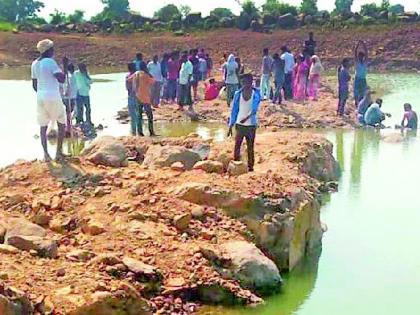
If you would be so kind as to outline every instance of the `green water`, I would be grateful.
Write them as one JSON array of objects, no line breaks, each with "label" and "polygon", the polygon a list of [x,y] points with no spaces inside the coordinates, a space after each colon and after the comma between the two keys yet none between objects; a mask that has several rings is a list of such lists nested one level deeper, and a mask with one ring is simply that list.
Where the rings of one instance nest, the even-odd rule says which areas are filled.
[{"label": "green water", "polygon": [[[242,314],[251,315],[322,315],[326,314],[353,315],[371,315],[420,314],[420,254],[418,250],[420,242],[420,201],[417,197],[420,174],[420,142],[414,133],[405,134],[402,143],[386,143],[381,137],[398,132],[391,129],[381,131],[369,130],[345,131],[329,131],[325,134],[334,144],[335,154],[343,171],[339,184],[339,192],[332,195],[321,210],[321,219],[329,227],[323,238],[323,249],[319,259],[311,259],[289,274],[284,275],[285,284],[281,294],[268,298],[265,306],[254,308],[236,308],[210,307],[202,313],[230,315]],[[387,85],[387,91],[384,96],[384,110],[394,115],[386,124],[393,125],[401,121],[403,102],[411,102],[416,109],[420,80],[417,75],[379,75],[371,77],[371,85],[378,90]]]},{"label": "green water", "polygon": [[[211,314],[287,315],[291,314],[306,315],[363,315],[420,314],[420,253],[417,248],[420,243],[420,199],[416,198],[418,191],[418,179],[420,175],[420,141],[414,135],[407,135],[402,143],[386,143],[380,136],[397,132],[393,130],[374,131],[370,130],[346,131],[328,131],[326,135],[335,145],[335,154],[343,170],[338,193],[333,194],[322,209],[322,221],[329,226],[323,238],[323,251],[319,258],[313,258],[284,277],[285,283],[281,294],[269,298],[265,306],[254,309],[209,308],[204,311]],[[21,158],[30,159],[42,157],[40,142],[33,136],[39,132],[35,120],[36,99],[29,81],[17,78],[13,80],[1,80],[0,91],[2,102],[0,109],[0,136],[3,149],[0,158],[0,167]],[[112,118],[126,103],[123,73],[94,75],[97,80],[92,89],[92,110],[95,123],[103,123],[107,128],[101,133],[117,136],[128,135],[129,126],[119,124]],[[385,124],[392,126],[401,121],[403,102],[411,102],[416,110],[420,80],[419,75],[401,74],[369,76],[370,82],[377,91],[387,91],[384,97],[384,110],[394,115]],[[158,124],[157,132],[165,136],[180,136],[195,132],[203,136],[223,140],[225,130],[218,124],[186,123]]]}]

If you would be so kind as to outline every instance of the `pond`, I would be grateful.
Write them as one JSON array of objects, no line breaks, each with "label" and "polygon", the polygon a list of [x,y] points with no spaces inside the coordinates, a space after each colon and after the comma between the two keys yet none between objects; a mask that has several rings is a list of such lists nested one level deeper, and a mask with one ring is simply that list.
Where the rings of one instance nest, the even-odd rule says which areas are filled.
[{"label": "pond", "polygon": [[[334,143],[336,156],[343,170],[338,193],[333,194],[322,209],[322,220],[329,227],[323,239],[323,250],[320,257],[313,257],[289,274],[284,275],[285,283],[281,294],[269,298],[266,305],[255,309],[242,308],[236,309],[217,307],[206,309],[202,313],[232,315],[238,314],[279,315],[296,314],[300,315],[335,314],[345,315],[400,314],[414,314],[420,306],[420,253],[417,249],[420,242],[420,199],[415,198],[418,192],[417,180],[420,176],[420,141],[413,134],[407,134],[402,143],[388,143],[381,140],[381,135],[397,132],[393,130],[383,130],[379,132],[372,130],[344,131],[321,131]],[[42,158],[40,140],[33,137],[39,132],[35,120],[35,95],[32,91],[30,81],[24,79],[28,77],[24,75],[17,79],[0,81],[0,93],[3,99],[0,118],[0,129],[3,148],[0,163],[1,167],[21,158],[27,159]],[[101,123],[106,127],[102,133],[117,136],[128,135],[129,126],[119,124],[113,117],[126,103],[123,73],[93,75],[96,81],[91,92],[93,116],[96,124]],[[370,79],[376,89],[387,91],[384,97],[384,110],[394,115],[387,123],[390,127],[401,121],[403,102],[411,102],[416,110],[420,80],[419,75],[401,74],[386,75],[371,75]],[[196,132],[204,136],[223,140],[225,129],[218,124],[210,125],[202,123],[194,124],[185,122],[172,124],[157,124],[157,133],[166,136],[179,136]]]}]

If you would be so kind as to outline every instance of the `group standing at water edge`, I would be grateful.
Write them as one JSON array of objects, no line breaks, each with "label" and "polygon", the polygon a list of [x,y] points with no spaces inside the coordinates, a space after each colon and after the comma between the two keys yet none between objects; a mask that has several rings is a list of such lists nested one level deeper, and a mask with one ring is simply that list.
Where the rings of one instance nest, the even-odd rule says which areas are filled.
[{"label": "group standing at water edge", "polygon": [[[270,100],[275,105],[287,106],[283,101],[292,101],[316,108],[316,103],[308,104],[307,100],[317,101],[319,97],[319,89],[324,68],[316,51],[317,44],[311,32],[300,53],[295,54],[285,45],[281,47],[281,52],[271,55],[268,47],[263,50],[260,78],[246,71],[242,60],[233,54],[225,55],[221,67],[221,73],[212,77],[213,61],[209,54],[203,49],[192,49],[188,51],[177,51],[163,54],[161,59],[156,53],[147,63],[139,52],[133,61],[129,63],[125,84],[128,95],[128,105],[132,135],[143,136],[143,111],[147,116],[150,136],[156,136],[153,124],[153,108],[166,105],[177,104],[181,111],[186,105],[189,113],[194,113],[193,104],[200,100],[199,87],[201,81],[204,87],[203,99],[208,102],[224,94],[231,111],[229,126],[229,136],[236,128],[235,159],[239,159],[240,146],[246,138],[249,157],[249,169],[253,170],[253,150],[259,105],[261,101]],[[54,54],[54,43],[47,39],[38,43],[37,48],[41,56],[33,62],[31,67],[33,87],[37,94],[38,103],[37,114],[45,160],[51,160],[47,148],[47,131],[49,123],[57,121],[58,125],[57,159],[63,159],[62,145],[65,134],[72,134],[72,123],[74,110],[76,122],[84,131],[93,129],[91,110],[90,91],[92,80],[84,63],[78,63],[78,70],[64,57],[62,70],[53,58]],[[368,62],[368,47],[363,41],[358,41],[354,51],[355,74],[353,86],[357,120],[362,125],[380,127],[388,114],[382,111],[382,99],[372,100],[372,92],[367,85]],[[338,97],[337,116],[347,116],[352,112],[346,109],[349,94],[351,77],[350,72],[351,60],[346,57],[338,68]],[[410,104],[404,104],[405,113],[400,128],[417,128],[417,115]],[[217,81],[218,76],[222,77],[222,81]]]}]

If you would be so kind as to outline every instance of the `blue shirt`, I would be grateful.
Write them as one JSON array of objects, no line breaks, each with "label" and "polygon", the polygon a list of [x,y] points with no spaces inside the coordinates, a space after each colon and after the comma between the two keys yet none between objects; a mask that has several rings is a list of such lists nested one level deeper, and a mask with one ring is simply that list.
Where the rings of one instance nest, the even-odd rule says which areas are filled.
[{"label": "blue shirt", "polygon": [[367,75],[367,66],[366,62],[362,63],[358,61],[357,60],[355,67],[355,77],[361,79],[366,79]]},{"label": "blue shirt", "polygon": [[[253,93],[252,108],[250,120],[252,126],[257,126],[257,113],[260,105],[261,99],[260,89],[253,88]],[[233,127],[236,123],[239,111],[240,101],[241,96],[243,89],[237,91],[234,96],[230,119],[229,122],[229,127]]]},{"label": "blue shirt", "polygon": [[380,123],[383,119],[384,115],[379,106],[377,103],[374,103],[368,108],[364,116],[365,123],[368,125],[372,125],[373,126]]}]

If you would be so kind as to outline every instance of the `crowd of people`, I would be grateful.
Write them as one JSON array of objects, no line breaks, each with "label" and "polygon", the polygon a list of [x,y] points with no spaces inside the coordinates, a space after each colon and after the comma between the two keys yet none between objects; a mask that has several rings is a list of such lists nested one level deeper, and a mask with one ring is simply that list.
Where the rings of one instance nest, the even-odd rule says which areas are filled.
[{"label": "crowd of people", "polygon": [[[147,114],[149,135],[156,136],[153,124],[153,108],[166,105],[177,104],[180,110],[194,111],[193,106],[199,99],[199,83],[203,82],[204,92],[201,98],[210,101],[224,95],[231,112],[229,123],[229,137],[236,129],[235,148],[235,159],[238,160],[243,139],[247,142],[249,170],[254,169],[254,146],[258,112],[261,101],[270,100],[274,105],[283,104],[283,100],[291,100],[304,104],[307,99],[318,100],[322,74],[324,70],[320,57],[316,54],[317,43],[314,39],[314,34],[310,33],[301,50],[294,55],[287,46],[280,47],[282,52],[271,55],[268,48],[263,49],[260,77],[246,71],[241,59],[233,54],[223,56],[219,73],[215,71],[212,58],[204,49],[195,49],[165,53],[160,57],[156,54],[149,60],[145,60],[142,53],[137,53],[136,58],[129,63],[125,83],[128,96],[128,110],[131,122],[131,135],[143,136],[143,112]],[[50,122],[56,121],[58,125],[57,159],[63,158],[62,145],[65,133],[71,134],[74,113],[76,125],[92,127],[90,92],[92,80],[85,64],[79,63],[76,67],[65,57],[61,69],[54,59],[54,43],[47,39],[39,42],[37,46],[40,56],[31,64],[33,87],[37,93],[38,105],[37,113],[45,159],[51,160],[47,147],[47,129]],[[381,126],[385,118],[391,116],[381,110],[383,99],[372,100],[372,92],[367,85],[368,61],[368,47],[363,41],[358,41],[354,51],[354,97],[358,122],[363,125],[376,127]],[[351,60],[346,57],[338,68],[338,98],[337,115],[342,116],[348,115],[347,102],[350,91],[351,73]],[[405,113],[400,128],[417,129],[417,115],[409,104],[404,104]]]}]

